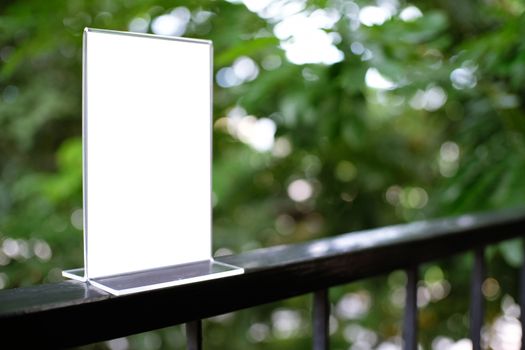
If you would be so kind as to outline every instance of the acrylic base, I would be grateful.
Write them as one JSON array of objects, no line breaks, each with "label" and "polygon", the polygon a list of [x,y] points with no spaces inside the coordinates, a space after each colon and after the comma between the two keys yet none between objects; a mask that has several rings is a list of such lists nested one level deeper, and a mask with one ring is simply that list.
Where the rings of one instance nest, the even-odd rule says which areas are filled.
[{"label": "acrylic base", "polygon": [[77,280],[82,282],[86,282],[87,278],[86,280],[84,269],[85,268],[79,268],[75,269],[67,270],[62,271],[62,276],[70,279]]},{"label": "acrylic base", "polygon": [[[193,283],[236,275],[244,273],[244,269],[212,260],[206,260],[186,264],[166,267],[112,276],[88,279],[90,284],[114,295],[122,295],[175,286]],[[87,280],[84,276],[84,269],[80,268],[78,269],[63,271],[62,275],[65,277],[85,282]]]}]

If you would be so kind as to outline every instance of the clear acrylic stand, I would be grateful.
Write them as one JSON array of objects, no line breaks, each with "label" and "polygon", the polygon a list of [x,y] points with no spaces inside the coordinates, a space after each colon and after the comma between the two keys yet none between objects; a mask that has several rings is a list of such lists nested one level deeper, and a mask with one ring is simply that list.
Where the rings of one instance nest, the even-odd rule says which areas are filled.
[{"label": "clear acrylic stand", "polygon": [[83,172],[84,194],[84,268],[63,271],[63,276],[92,284],[112,294],[120,295],[214,279],[243,273],[244,269],[214,261],[212,257],[211,205],[212,55],[212,45],[210,41],[91,29],[85,29],[84,34],[83,59]]}]

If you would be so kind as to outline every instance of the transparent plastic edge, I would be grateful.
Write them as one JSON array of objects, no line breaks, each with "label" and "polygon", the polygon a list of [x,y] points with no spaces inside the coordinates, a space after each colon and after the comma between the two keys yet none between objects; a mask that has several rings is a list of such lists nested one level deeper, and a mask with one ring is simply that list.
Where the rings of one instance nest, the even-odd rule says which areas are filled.
[{"label": "transparent plastic edge", "polygon": [[89,279],[89,283],[98,288],[103,290],[116,296],[131,294],[164,288],[183,285],[195,283],[210,280],[243,274],[245,269],[236,267],[235,269],[228,271],[221,272],[179,280],[165,282],[137,287],[124,289],[115,289],[107,286],[100,282],[96,281],[96,279]]}]

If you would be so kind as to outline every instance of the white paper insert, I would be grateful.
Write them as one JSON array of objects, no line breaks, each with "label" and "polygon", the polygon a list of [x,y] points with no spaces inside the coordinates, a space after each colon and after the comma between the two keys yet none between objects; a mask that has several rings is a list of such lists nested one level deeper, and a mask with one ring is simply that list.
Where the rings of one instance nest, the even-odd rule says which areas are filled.
[{"label": "white paper insert", "polygon": [[204,41],[165,38],[101,31],[85,30],[84,105],[84,152],[85,216],[84,221],[86,278],[94,278],[211,259],[211,60],[212,48],[210,42]]}]

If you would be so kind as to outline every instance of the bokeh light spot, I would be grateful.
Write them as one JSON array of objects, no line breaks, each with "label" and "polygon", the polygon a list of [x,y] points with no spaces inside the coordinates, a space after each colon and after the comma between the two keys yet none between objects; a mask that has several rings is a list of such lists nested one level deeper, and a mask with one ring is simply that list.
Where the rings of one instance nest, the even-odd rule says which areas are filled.
[{"label": "bokeh light spot", "polygon": [[311,184],[307,180],[303,179],[299,179],[290,183],[287,190],[289,197],[293,200],[297,202],[303,202],[307,200],[312,196],[313,192],[313,188]]}]

